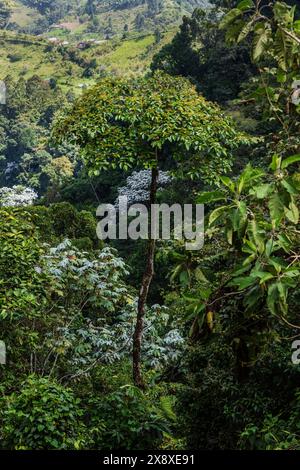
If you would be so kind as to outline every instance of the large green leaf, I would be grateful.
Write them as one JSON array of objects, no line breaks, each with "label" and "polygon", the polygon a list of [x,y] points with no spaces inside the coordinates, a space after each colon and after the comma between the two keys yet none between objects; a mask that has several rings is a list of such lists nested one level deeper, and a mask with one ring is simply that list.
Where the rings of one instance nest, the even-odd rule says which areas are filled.
[{"label": "large green leaf", "polygon": [[299,218],[299,212],[298,208],[294,202],[291,202],[288,209],[286,207],[285,210],[285,214],[286,216],[292,223],[297,224],[298,224]]},{"label": "large green leaf", "polygon": [[256,277],[254,276],[246,276],[244,277],[240,277],[234,278],[229,284],[228,282],[228,286],[237,286],[239,290],[243,290],[254,284],[256,281]]},{"label": "large green leaf", "polygon": [[249,22],[245,24],[238,36],[237,41],[237,43],[239,43],[243,41],[249,34],[252,31],[253,27],[253,21],[249,21]]},{"label": "large green leaf", "polygon": [[279,170],[281,166],[281,157],[277,155],[273,155],[272,157],[272,161],[269,166],[270,169],[274,171]]},{"label": "large green leaf", "polygon": [[255,195],[258,199],[263,199],[267,197],[272,191],[273,188],[271,184],[267,183],[266,183],[264,184],[263,184],[251,189],[249,192],[251,195]]},{"label": "large green leaf", "polygon": [[290,179],[285,179],[281,181],[281,185],[287,190],[289,194],[295,195],[298,194],[298,190],[297,189],[294,185],[292,180]]},{"label": "large green leaf", "polygon": [[273,193],[269,200],[269,206],[270,214],[272,221],[273,225],[274,224],[276,228],[280,223],[284,215],[284,205],[278,193]]},{"label": "large green leaf", "polygon": [[288,167],[290,165],[296,162],[299,162],[300,160],[300,154],[295,154],[283,160],[281,165],[282,169],[284,169]]},{"label": "large green leaf", "polygon": [[299,35],[300,33],[300,20],[296,20],[293,24],[294,31]]},{"label": "large green leaf", "polygon": [[229,177],[225,176],[222,175],[221,177],[220,175],[220,179],[223,184],[230,189],[231,192],[234,192],[234,183]]},{"label": "large green leaf", "polygon": [[227,28],[235,19],[242,15],[242,10],[237,8],[233,8],[235,9],[230,10],[222,19],[220,23],[220,28],[223,29]]},{"label": "large green leaf", "polygon": [[276,307],[278,300],[279,295],[277,285],[278,284],[274,283],[270,285],[269,284],[268,290],[267,303],[268,307],[272,314],[276,315],[277,313],[277,309]]},{"label": "large green leaf", "polygon": [[254,8],[254,2],[251,0],[241,0],[236,7],[242,11],[248,10]]},{"label": "large green leaf", "polygon": [[258,271],[255,270],[251,271],[251,276],[254,276],[259,278],[260,280],[260,284],[264,283],[268,280],[274,278],[274,276],[272,273],[265,271]]},{"label": "large green leaf", "polygon": [[255,29],[255,33],[253,43],[254,47],[252,52],[253,60],[256,61],[259,59],[266,50],[269,41],[271,37],[271,32],[270,28],[266,25],[262,23],[256,25]]},{"label": "large green leaf", "polygon": [[228,206],[222,206],[217,208],[213,211],[212,211],[209,217],[209,225],[211,225],[215,222],[227,211],[228,211]]},{"label": "large green leaf", "polygon": [[249,235],[251,235],[252,241],[255,245],[259,253],[263,253],[265,249],[265,237],[264,239],[265,234],[261,229],[257,223],[256,219],[252,219],[254,220],[251,220],[249,225],[250,229]]},{"label": "large green leaf", "polygon": [[219,191],[215,191],[203,192],[199,195],[197,199],[197,203],[200,204],[209,203],[225,199],[225,195],[223,192]]}]

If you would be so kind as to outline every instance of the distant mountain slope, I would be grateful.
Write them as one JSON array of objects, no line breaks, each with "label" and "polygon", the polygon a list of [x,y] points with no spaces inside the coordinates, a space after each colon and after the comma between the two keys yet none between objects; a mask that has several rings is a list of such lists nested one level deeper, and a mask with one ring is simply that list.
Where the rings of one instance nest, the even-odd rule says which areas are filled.
[{"label": "distant mountain slope", "polygon": [[[208,0],[4,0],[0,2],[0,13],[2,10],[4,15],[0,27],[14,31],[37,35],[42,34],[55,34],[67,36],[71,34],[83,37],[87,35],[97,35],[107,38],[124,35],[134,32],[153,32],[157,29],[166,29],[178,23],[183,15],[192,12],[194,8],[198,6],[206,8],[208,4]],[[7,13],[8,9],[10,12],[9,19]]]},{"label": "distant mountain slope", "polygon": [[0,0],[0,80],[10,75],[13,80],[27,79],[35,75],[58,84],[64,91],[79,93],[81,88],[88,86],[104,75],[134,75],[143,74],[149,66],[153,56],[165,44],[171,40],[183,15],[193,11],[196,6],[206,6],[208,0]]},{"label": "distant mountain slope", "polygon": [[41,78],[58,84],[62,90],[78,94],[83,87],[91,85],[101,77],[112,74],[118,76],[143,74],[149,66],[153,56],[162,46],[170,41],[175,31],[163,33],[158,43],[154,34],[143,35],[126,39],[95,41],[82,41],[72,44],[64,44],[60,41],[56,42],[50,41],[46,38],[36,37],[8,31],[0,32],[0,81],[8,76],[15,80],[22,78],[27,79],[35,75]]}]

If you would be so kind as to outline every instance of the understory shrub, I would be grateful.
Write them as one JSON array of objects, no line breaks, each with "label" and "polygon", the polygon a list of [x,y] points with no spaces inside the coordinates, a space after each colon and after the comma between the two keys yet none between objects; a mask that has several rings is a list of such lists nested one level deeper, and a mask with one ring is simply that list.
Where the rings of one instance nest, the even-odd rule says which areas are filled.
[{"label": "understory shrub", "polygon": [[31,375],[26,381],[21,389],[2,399],[2,432],[3,448],[20,450],[56,449],[78,449],[84,447],[88,444],[87,431],[82,420],[83,413],[79,401],[74,395],[71,389],[65,388],[49,378],[41,378]]}]

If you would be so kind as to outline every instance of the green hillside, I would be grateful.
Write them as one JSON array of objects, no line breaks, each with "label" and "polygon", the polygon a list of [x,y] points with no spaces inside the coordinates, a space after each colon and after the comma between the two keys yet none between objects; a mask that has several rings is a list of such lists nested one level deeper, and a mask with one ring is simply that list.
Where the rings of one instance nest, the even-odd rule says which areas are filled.
[{"label": "green hillside", "polygon": [[204,7],[209,3],[205,0],[75,0],[68,1],[63,0],[14,0],[8,4],[10,14],[3,27],[14,31],[46,36],[71,37],[83,38],[92,34],[102,38],[120,36],[129,32],[153,32],[156,28],[165,29],[178,24],[184,14],[191,13],[196,6]]},{"label": "green hillside", "polygon": [[[25,35],[17,35],[8,31],[1,34],[0,39],[1,52],[0,59],[0,78],[4,79],[8,74],[16,79],[22,76],[27,79],[33,75],[37,75],[44,79],[55,79],[63,87],[79,88],[94,81],[101,76],[112,73],[116,75],[131,74],[141,74],[147,69],[155,52],[172,38],[175,31],[171,30],[162,34],[161,42],[156,43],[154,34],[143,35],[124,39],[104,40],[99,44],[87,43],[76,43],[65,45],[53,44],[46,39]],[[86,48],[80,50],[81,46]]]},{"label": "green hillside", "polygon": [[1,27],[0,32],[0,79],[4,78],[8,75],[15,79],[22,77],[27,79],[36,74],[43,79],[55,79],[63,89],[77,91],[106,74],[121,75],[143,74],[150,64],[154,54],[172,39],[183,14],[188,14],[196,5],[207,5],[206,0],[69,0],[7,0],[0,2]]}]

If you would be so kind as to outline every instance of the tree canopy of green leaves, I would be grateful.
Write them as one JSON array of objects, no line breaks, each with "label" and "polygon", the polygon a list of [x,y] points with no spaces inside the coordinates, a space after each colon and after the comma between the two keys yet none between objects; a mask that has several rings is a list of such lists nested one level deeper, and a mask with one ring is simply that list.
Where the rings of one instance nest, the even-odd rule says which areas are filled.
[{"label": "tree canopy of green leaves", "polygon": [[54,136],[60,141],[67,139],[80,147],[84,162],[91,174],[99,174],[100,170],[119,167],[125,170],[135,166],[148,167],[158,166],[156,160],[159,153],[159,167],[170,160],[189,176],[199,173],[204,162],[210,165],[211,160],[219,170],[228,169],[231,151],[244,139],[235,129],[230,119],[224,115],[217,105],[207,102],[186,79],[179,77],[175,78],[157,71],[152,77],[133,80],[119,79],[106,79],[101,81],[76,101],[69,114],[59,119],[54,127]]}]

